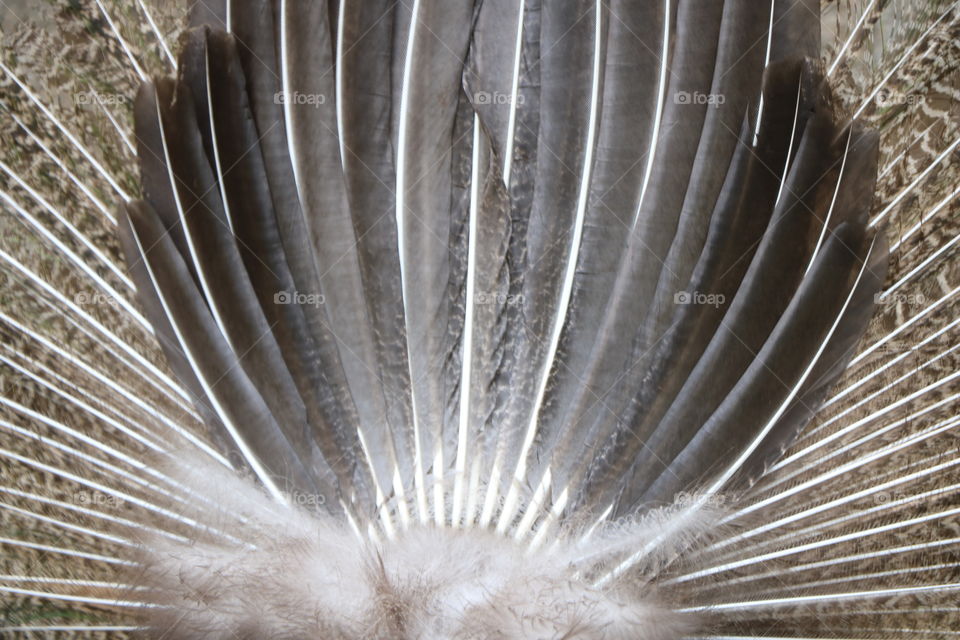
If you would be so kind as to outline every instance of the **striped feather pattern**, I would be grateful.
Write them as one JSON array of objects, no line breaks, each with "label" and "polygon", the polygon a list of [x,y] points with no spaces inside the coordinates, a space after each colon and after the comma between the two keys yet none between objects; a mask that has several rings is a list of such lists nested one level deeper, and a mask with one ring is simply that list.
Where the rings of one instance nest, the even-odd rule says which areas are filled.
[{"label": "striped feather pattern", "polygon": [[[958,266],[957,188],[960,4],[951,0],[763,0],[612,2],[319,2],[223,0],[189,4],[84,0],[35,9],[14,2],[4,14],[0,176],[0,628],[11,637],[126,637],[148,624],[156,637],[353,637],[947,638],[959,629]],[[249,578],[243,559],[223,563],[218,584],[203,570],[246,551],[268,587]],[[338,571],[350,599],[328,588],[313,602],[326,571]],[[462,594],[482,583],[488,594],[476,602]],[[252,596],[258,616],[230,604]]]}]

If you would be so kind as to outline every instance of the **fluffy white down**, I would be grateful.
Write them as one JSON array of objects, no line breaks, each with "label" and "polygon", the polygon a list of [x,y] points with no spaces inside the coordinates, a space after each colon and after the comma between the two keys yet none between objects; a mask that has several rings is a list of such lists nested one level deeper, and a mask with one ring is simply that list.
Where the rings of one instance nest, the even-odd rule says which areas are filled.
[{"label": "fluffy white down", "polygon": [[174,467],[180,481],[208,499],[202,509],[179,509],[216,530],[186,543],[165,537],[149,537],[143,540],[143,568],[137,573],[136,582],[149,588],[156,606],[145,609],[152,634],[167,640],[202,638],[215,639],[486,640],[597,639],[666,640],[680,637],[688,627],[676,614],[656,603],[650,594],[617,587],[599,591],[577,576],[597,565],[594,558],[582,563],[606,545],[601,539],[587,549],[570,538],[548,547],[549,551],[528,552],[527,546],[485,530],[426,527],[411,529],[391,540],[377,543],[361,539],[346,525],[273,502],[248,481],[223,470],[194,465]]}]

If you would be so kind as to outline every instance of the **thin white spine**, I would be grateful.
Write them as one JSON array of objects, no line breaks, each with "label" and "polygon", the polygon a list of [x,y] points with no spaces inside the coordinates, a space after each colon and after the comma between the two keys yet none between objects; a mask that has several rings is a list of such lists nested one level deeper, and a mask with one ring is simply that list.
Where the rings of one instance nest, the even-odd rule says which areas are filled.
[{"label": "thin white spine", "polygon": [[[840,517],[816,523],[815,525],[788,532],[772,540],[764,540],[762,545],[784,547],[794,543],[801,537],[808,538],[820,536],[845,524],[879,516],[886,517],[885,512],[890,512],[905,506],[915,505],[949,496],[960,489],[960,484],[954,484],[916,494],[906,495],[891,501],[887,500],[870,508],[859,511],[846,512]],[[881,485],[887,488],[932,475],[939,471],[946,471],[960,464],[960,458],[932,467],[933,471],[925,469],[909,475],[909,480],[902,482],[898,479]],[[845,504],[870,496],[878,497],[885,490],[879,485],[827,503],[834,506]],[[730,558],[740,554],[750,554],[752,549],[733,549],[723,557]],[[826,511],[831,508],[826,506],[801,512],[807,515],[818,512]],[[955,421],[949,428],[956,427]]]},{"label": "thin white spine", "polygon": [[[19,515],[28,518],[49,524],[65,530],[78,533],[114,544],[132,548],[137,547],[137,543],[117,536],[50,517],[11,505],[0,501],[0,508]],[[16,494],[4,487],[0,487],[0,492]],[[112,519],[105,514],[98,514],[108,521]]]},{"label": "thin white spine", "polygon": [[899,60],[888,72],[870,94],[866,97],[850,120],[856,120],[860,115],[875,98],[879,92],[907,60],[909,60],[913,52],[926,38],[932,31],[960,2],[960,1],[953,3],[925,32],[918,37]]},{"label": "thin white spine", "polygon": [[839,193],[849,153],[853,130],[851,126],[849,131],[845,149],[835,188],[826,217],[822,222],[821,232],[816,245],[812,253],[806,270],[803,276],[806,276],[813,267],[816,259],[829,231],[829,225]]},{"label": "thin white spine", "polygon": [[184,354],[204,391],[225,428],[254,472],[269,492],[278,502],[285,503],[284,493],[272,478],[233,423],[229,415],[214,392],[212,385],[199,365],[183,334],[178,322],[169,305],[150,264],[146,257],[146,252],[137,233],[132,234],[143,263],[159,301]]},{"label": "thin white spine", "polygon": [[236,538],[193,519],[142,499],[131,494],[77,475],[63,469],[57,468],[5,449],[0,449],[0,455],[37,469],[57,476],[139,507],[200,530],[219,533],[231,541],[240,542]]},{"label": "thin white spine", "polygon": [[[891,368],[904,359],[910,356],[916,350],[926,345],[960,324],[960,318],[957,318],[944,327],[933,333],[923,340],[914,345],[910,350],[906,350],[901,353],[875,370],[871,370],[868,374],[843,389],[824,403],[821,410],[831,405],[845,397],[868,382]],[[811,433],[819,429],[820,425],[818,425]]]},{"label": "thin white spine", "polygon": [[[0,160],[0,167],[16,184],[30,195],[32,199],[44,209],[89,251],[97,257],[123,284],[132,290],[135,289],[134,283],[120,266],[75,226],[67,220],[65,216],[25,181],[10,167]],[[149,330],[153,329],[140,314],[131,312],[131,314]]]},{"label": "thin white spine", "polygon": [[392,517],[386,504],[386,499],[377,473],[376,466],[369,450],[363,430],[358,427],[357,432],[358,438],[371,479],[374,491],[378,509],[379,520],[388,538],[391,539],[394,537],[396,530]]},{"label": "thin white spine", "polygon": [[76,137],[36,96],[23,81],[10,70],[7,66],[0,62],[0,67],[7,76],[11,78],[24,93],[61,132],[67,139],[110,185],[114,190],[126,203],[132,199],[119,185],[116,181]]},{"label": "thin white spine", "polygon": [[102,589],[143,590],[147,588],[143,586],[95,580],[89,580],[40,576],[14,575],[9,574],[7,575],[0,575],[0,581],[29,583],[38,584],[58,584],[70,586],[78,586]]},{"label": "thin white spine", "polygon": [[862,361],[884,345],[908,329],[928,316],[953,297],[960,289],[959,285],[899,326],[860,352],[856,357],[852,359],[848,368],[850,368]]},{"label": "thin white spine", "polygon": [[544,501],[548,494],[552,481],[552,473],[550,468],[548,467],[538,488],[525,508],[525,512],[513,532],[514,540],[521,541],[528,533],[540,516]]},{"label": "thin white spine", "polygon": [[[956,537],[905,545],[860,553],[814,562],[777,567],[772,571],[751,574],[735,579],[725,580],[724,584],[736,584],[774,576],[782,576],[786,574],[795,573],[856,562],[874,560],[880,558],[891,559],[894,555],[912,553],[918,551],[926,551],[952,547],[960,542],[960,537]],[[663,584],[673,584],[682,580],[678,579],[669,579]]]},{"label": "thin white spine", "polygon": [[493,463],[490,474],[491,480],[487,487],[483,504],[478,523],[480,528],[487,528],[492,520],[495,510],[499,493],[498,483],[492,479],[500,479],[502,460],[501,452],[498,451]]},{"label": "thin white spine", "polygon": [[760,564],[773,560],[837,545],[850,541],[885,533],[899,529],[930,523],[943,518],[948,518],[960,514],[960,507],[904,520],[901,520],[845,534],[821,539],[816,541],[763,554],[752,555],[742,559],[705,569],[682,576],[682,581],[687,581],[756,564]]},{"label": "thin white spine", "polygon": [[524,28],[525,0],[518,0],[518,21],[516,33],[511,94],[510,110],[508,118],[508,124],[504,155],[503,176],[505,187],[509,190],[512,169],[519,96],[520,72],[520,65],[522,58],[522,49]]},{"label": "thin white spine", "polygon": [[410,298],[408,291],[410,284],[406,266],[405,236],[406,204],[406,192],[407,146],[409,111],[413,63],[420,6],[420,0],[414,0],[412,8],[404,64],[399,119],[399,127],[397,148],[396,187],[396,206],[398,249],[405,324],[408,328],[407,334],[407,359],[411,384],[411,396],[414,448],[415,482],[416,502],[418,506],[420,524],[426,524],[428,517],[427,499],[425,489],[424,464],[415,383],[417,379],[412,368],[412,358],[414,345],[410,344],[409,321],[409,308]]},{"label": "thin white spine", "polygon": [[791,131],[791,135],[781,177],[780,184],[774,207],[778,204],[784,191],[788,175],[796,137],[802,88],[802,74],[798,80],[798,85],[793,123]]},{"label": "thin white spine", "polygon": [[[787,410],[814,369],[841,321],[864,275],[876,242],[875,238],[868,252],[868,258],[864,262],[843,304],[817,350],[787,396],[752,441],[724,471],[680,514],[674,518],[681,520],[688,514],[695,513],[702,508],[710,497],[717,494],[736,473],[760,445],[780,418]],[[617,578],[647,555],[650,551],[662,543],[662,533],[644,547],[615,567],[599,581],[597,585],[604,585]]]},{"label": "thin white spine", "polygon": [[120,33],[110,14],[100,0],[95,0],[96,3],[107,22],[116,39],[120,45],[134,70],[140,78],[140,82],[148,82],[149,78],[133,55],[131,50],[127,43]]},{"label": "thin white spine", "polygon": [[159,29],[151,13],[142,0],[137,0],[139,7],[146,18],[155,36],[170,64],[172,68],[175,72],[178,68],[176,59]]},{"label": "thin white spine", "polygon": [[[831,510],[869,496],[919,479],[960,464],[960,457],[953,460],[922,469],[917,472],[896,477],[892,480],[819,504],[733,536],[715,544],[710,549],[718,549],[804,519],[822,512]],[[920,433],[899,440],[881,449],[856,459],[799,485],[799,489],[791,489],[790,493],[797,493],[828,481],[850,471],[858,469],[879,459],[889,456],[955,428],[960,424],[960,419],[948,419]],[[731,514],[717,524],[721,525],[734,520],[746,511]]]},{"label": "thin white spine", "polygon": [[467,464],[472,384],[473,329],[475,308],[477,240],[480,181],[480,146],[481,140],[479,119],[475,114],[474,121],[471,179],[466,292],[461,369],[458,435],[451,521],[454,527],[459,526],[463,504],[466,468]]},{"label": "thin white spine", "polygon": [[[768,25],[768,33],[764,65],[765,70],[769,64],[772,47],[773,32],[776,0],[771,0],[770,9],[770,13]],[[761,91],[758,103],[757,115],[757,119],[753,136],[752,146],[756,146],[758,142],[758,138],[764,110],[764,97]]]},{"label": "thin white spine", "polygon": [[207,443],[200,439],[191,430],[183,428],[165,414],[148,404],[142,399],[114,381],[112,377],[104,375],[81,359],[66,351],[7,314],[0,310],[0,320],[12,326],[25,335],[42,344],[45,348],[86,373],[139,408],[147,415],[158,420],[173,431],[225,466],[230,466],[228,460]]},{"label": "thin white spine", "polygon": [[128,625],[81,625],[31,625],[27,626],[10,626],[0,627],[0,631],[17,632],[37,632],[41,633],[52,632],[104,633],[105,632],[131,632],[144,631],[143,627],[132,626]]},{"label": "thin white spine", "polygon": [[[0,418],[0,428],[21,436],[39,441],[48,448],[77,458],[118,478],[122,478],[121,483],[130,483],[135,484],[157,495],[175,497],[181,504],[186,502],[182,497],[173,495],[167,490],[119,467],[52,439],[41,436],[29,430],[15,425]],[[143,506],[150,505],[151,510],[159,509],[157,504],[143,499],[139,505]],[[171,480],[168,484],[174,484]],[[154,470],[154,475],[158,475]]]},{"label": "thin white spine", "polygon": [[[535,438],[551,370],[554,366],[560,339],[566,319],[579,257],[579,253],[590,190],[596,133],[600,107],[600,89],[602,73],[603,25],[603,2],[596,0],[594,15],[594,41],[590,105],[583,171],[579,191],[578,202],[560,296],[556,310],[547,353],[538,380],[536,395],[514,473],[497,526],[497,531],[503,533],[511,525],[517,506],[519,489],[526,478],[527,459]],[[669,11],[666,20],[669,24]]]},{"label": "thin white spine", "polygon": [[[211,85],[209,58],[209,50],[205,41],[204,46],[204,68],[205,74],[206,96],[209,118],[209,123],[211,135],[211,146],[213,150],[214,162],[214,167],[216,174],[216,178],[228,226],[232,235],[235,235],[235,231],[225,184],[225,174],[223,170],[220,156],[218,138]],[[166,145],[164,139],[164,149],[166,154]],[[179,198],[177,201],[179,209]],[[176,186],[172,185],[176,191]]]},{"label": "thin white spine", "polygon": [[[45,374],[46,378],[5,356],[0,355],[0,361],[20,373],[30,378],[50,391],[90,414],[99,420],[124,434],[132,440],[138,442],[159,453],[166,451],[157,443],[159,436],[146,428],[141,424],[115,407],[111,407],[112,412],[122,419],[129,427],[121,423],[77,396],[67,392],[53,383],[54,379],[85,397],[102,404],[102,399],[97,399],[71,381],[42,364],[17,351],[8,345],[3,345],[6,350],[21,361]],[[137,431],[131,429],[135,424]]]},{"label": "thin white spine", "polygon": [[[297,138],[294,134],[293,100],[284,100],[283,108],[284,120],[288,150],[296,188],[302,214],[309,215],[306,209],[307,203],[304,191],[304,182],[307,178],[301,175],[297,142]],[[290,53],[288,49],[288,22],[291,18],[287,0],[281,0],[279,9],[280,15],[280,41],[279,51],[281,88],[285,95],[293,95],[290,65]],[[368,446],[362,426],[357,425],[358,438],[368,466],[379,504],[384,505],[384,496]],[[389,531],[393,531],[393,524],[388,511],[383,507],[380,512],[383,526]],[[393,488],[400,502],[405,501],[402,484]],[[405,525],[404,509],[400,509],[401,520]]]},{"label": "thin white spine", "polygon": [[473,457],[473,463],[471,467],[469,485],[464,513],[463,526],[470,527],[476,520],[481,491],[480,484],[480,468],[483,457],[478,455]]},{"label": "thin white spine", "polygon": [[895,243],[890,248],[891,254],[900,248],[899,247],[915,233],[927,222],[933,218],[960,193],[960,186],[944,198],[930,211],[926,214],[916,223],[905,232],[900,235]]},{"label": "thin white spine", "polygon": [[[83,331],[131,370],[166,397],[186,410],[190,408],[185,402],[185,395],[180,387],[167,378],[157,367],[97,320],[13,257],[0,248],[0,258],[27,279],[59,303],[79,317],[107,341],[98,338],[89,331]],[[134,359],[134,363],[121,356],[108,346],[107,342],[114,344],[125,354]],[[163,382],[164,386],[159,385]]]},{"label": "thin white spine", "polygon": [[960,584],[939,584],[908,587],[907,586],[883,589],[842,593],[812,595],[739,602],[715,604],[677,609],[678,612],[687,613],[726,611],[744,611],[757,609],[772,608],[779,606],[793,606],[809,603],[815,603],[819,604],[827,602],[876,598],[899,597],[934,592],[939,594],[960,590]]},{"label": "thin white spine", "polygon": [[894,159],[890,160],[878,174],[877,179],[877,183],[881,182],[888,173],[898,164],[899,164],[906,155],[933,127],[937,123],[934,121],[923,130],[920,134],[916,136],[912,143],[906,146]]},{"label": "thin white spine", "polygon": [[[143,316],[128,302],[124,296],[105,280],[72,250],[63,243],[48,229],[23,207],[13,199],[11,195],[0,189],[0,198],[8,204],[32,228],[55,247],[60,254],[65,256],[73,264],[82,271],[102,290],[131,316],[146,330],[152,333],[152,328]],[[71,232],[77,230],[60,218],[58,214],[49,209]],[[75,236],[87,245],[86,238],[76,231]],[[133,284],[127,277],[123,276],[124,283],[133,289]],[[111,269],[116,266],[110,261],[105,264]],[[0,167],[6,169],[6,165],[0,161]]]},{"label": "thin white spine", "polygon": [[[906,406],[919,398],[952,382],[960,376],[960,370],[955,372],[895,401],[825,437],[784,459],[771,468],[771,472],[791,465],[804,458],[828,444],[842,438],[898,408]],[[910,414],[910,420],[916,419],[951,400],[956,399],[960,394],[954,394],[933,404],[920,409]],[[870,433],[867,437],[872,438],[878,437],[882,431],[878,430]],[[802,468],[805,470],[821,462],[819,459]],[[896,424],[909,424],[907,419]]]},{"label": "thin white spine", "polygon": [[65,601],[110,607],[155,608],[160,606],[134,601],[86,596],[64,594],[0,586],[0,593],[5,593],[52,600]]},{"label": "thin white spine", "polygon": [[[845,409],[825,421],[818,424],[816,430],[811,430],[811,435],[844,418],[858,409],[887,392],[927,368],[956,350],[960,348],[960,344],[956,344],[949,349],[938,354],[916,367],[911,367],[903,374],[879,389],[863,397]],[[929,337],[922,342],[925,344],[930,341]],[[960,322],[959,318],[950,324]]]},{"label": "thin white spine", "polygon": [[63,160],[56,155],[42,142],[38,136],[15,115],[11,113],[11,117],[21,128],[67,176],[88,199],[110,224],[116,224],[115,216],[106,206],[76,174],[67,167]]},{"label": "thin white spine", "polygon": [[[99,441],[46,416],[5,397],[0,396],[0,404],[30,419],[84,444],[141,472],[146,472],[171,485],[175,485],[172,479],[160,473],[147,464],[109,445]],[[144,479],[107,462],[86,454],[74,448],[60,443],[50,438],[13,424],[0,418],[0,427],[27,438],[40,441],[46,445],[76,456],[150,489],[165,496],[166,491]]]},{"label": "thin white spine", "polygon": [[171,492],[171,488],[207,503],[211,501],[152,466],[135,457],[115,448],[32,409],[5,397],[0,397],[0,403],[28,418],[59,432],[131,467],[163,482],[168,487],[159,487],[146,480],[106,462],[83,453],[77,449],[54,441],[49,438],[12,424],[0,419],[0,426],[28,438],[35,439],[108,470],[116,475],[120,475],[161,495],[169,497],[183,503],[187,502],[184,498]]},{"label": "thin white spine", "polygon": [[659,135],[665,103],[665,99],[667,87],[667,75],[669,63],[670,30],[671,20],[671,0],[665,0],[663,40],[660,59],[661,65],[658,82],[657,105],[651,134],[650,149],[648,155],[636,211],[631,226],[631,231],[636,226],[649,184],[651,178],[659,140]]},{"label": "thin white spine", "polygon": [[838,65],[845,55],[848,49],[859,32],[863,24],[870,14],[877,0],[871,0],[869,5],[865,8],[860,18],[851,31],[848,37],[843,44],[828,69],[826,75],[829,78],[833,73]]},{"label": "thin white spine", "polygon": [[84,552],[66,548],[42,544],[16,539],[0,537],[0,545],[5,545],[24,548],[49,553],[68,556],[96,562],[126,566],[136,566],[135,562],[98,554]]},{"label": "thin white spine", "polygon": [[[180,182],[174,173],[172,160],[170,156],[166,130],[158,101],[156,107],[156,115],[158,123],[164,162],[178,214],[180,222],[190,255],[191,260],[195,266],[203,293],[207,301],[210,312],[219,330],[225,341],[236,355],[240,356],[226,328],[211,287],[208,281],[206,272],[200,259],[193,239],[192,226],[188,223],[185,209],[180,196]],[[146,262],[144,251],[144,264]]]},{"label": "thin white spine", "polygon": [[103,113],[107,118],[117,133],[129,153],[132,157],[136,157],[136,150],[127,133],[122,127],[104,103],[98,92],[91,87],[90,90],[94,96],[98,106]]},{"label": "thin white spine", "polygon": [[872,228],[877,226],[891,211],[895,207],[918,186],[937,165],[951,154],[960,144],[960,138],[958,138],[945,150],[903,190],[879,213],[870,221],[869,226]]},{"label": "thin white spine", "polygon": [[[812,591],[826,587],[840,584],[860,582],[870,580],[876,582],[881,580],[886,584],[891,584],[890,578],[901,578],[907,575],[928,572],[950,570],[955,568],[955,564],[949,563],[942,563],[933,565],[926,565],[922,564],[908,568],[900,568],[869,573],[853,573],[842,577],[824,580],[818,580],[804,583],[804,589]],[[791,585],[785,585],[767,592],[769,595],[795,593],[796,587]],[[748,579],[744,581],[738,580],[733,580],[723,583],[727,585],[739,584],[752,581]],[[864,613],[858,609],[858,614]],[[894,612],[888,609],[889,614]]]},{"label": "thin white spine", "polygon": [[882,293],[881,299],[890,295],[919,273],[935,262],[943,254],[950,249],[960,241],[960,235],[957,235],[934,252],[928,256],[919,264],[898,280]]},{"label": "thin white spine", "polygon": [[564,488],[560,493],[543,522],[537,530],[530,542],[529,552],[533,552],[540,548],[545,540],[548,533],[550,533],[558,521],[566,507],[570,494],[569,489]]},{"label": "thin white spine", "polygon": [[341,167],[346,179],[346,156],[344,102],[344,80],[343,67],[345,55],[344,37],[345,33],[345,17],[347,0],[340,0],[337,19],[337,33],[335,70],[337,134],[340,152]]}]

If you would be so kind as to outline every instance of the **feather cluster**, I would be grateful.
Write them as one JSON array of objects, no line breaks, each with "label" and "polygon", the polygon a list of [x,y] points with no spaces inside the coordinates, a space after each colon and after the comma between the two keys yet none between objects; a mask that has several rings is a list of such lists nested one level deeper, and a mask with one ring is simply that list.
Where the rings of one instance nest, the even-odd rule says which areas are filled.
[{"label": "feather cluster", "polygon": [[159,639],[672,639],[694,634],[861,638],[948,637],[960,626],[958,611],[960,296],[957,150],[960,146],[960,4],[952,0],[364,0],[360,1],[224,0],[182,3],[116,0],[58,0],[46,14],[47,32],[25,29],[7,37],[0,86],[0,546],[0,633],[14,637],[66,633],[115,637],[142,630]]},{"label": "feather cluster", "polygon": [[583,537],[583,531],[563,535],[545,549],[532,551],[529,546],[485,530],[415,527],[386,542],[358,535],[342,522],[298,505],[309,502],[304,495],[290,495],[287,505],[279,503],[254,484],[219,465],[188,455],[157,465],[201,499],[190,508],[180,507],[181,518],[203,526],[189,537],[153,534],[141,540],[144,556],[131,581],[148,589],[145,617],[155,637],[220,640],[274,638],[469,640],[550,640],[675,640],[693,627],[694,617],[671,611],[652,588],[639,586],[606,588],[595,586],[596,578],[625,549],[634,549],[674,526],[670,551],[684,550],[689,539],[701,537],[713,517],[701,515],[678,531],[668,512]]}]

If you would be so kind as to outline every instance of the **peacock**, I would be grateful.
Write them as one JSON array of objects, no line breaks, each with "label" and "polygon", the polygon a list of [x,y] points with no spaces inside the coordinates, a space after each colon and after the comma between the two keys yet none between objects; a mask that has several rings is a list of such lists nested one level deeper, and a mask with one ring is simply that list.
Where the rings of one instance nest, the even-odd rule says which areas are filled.
[{"label": "peacock", "polygon": [[944,0],[53,0],[4,6],[0,93],[0,635],[6,638],[152,638],[156,640],[649,640],[769,638],[960,638],[960,150],[960,1]]}]

